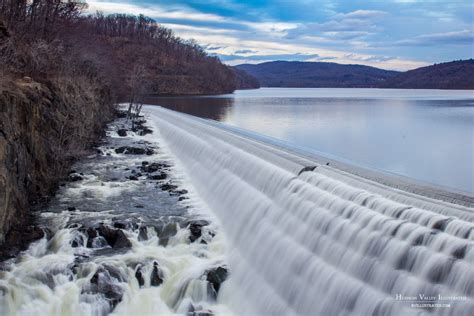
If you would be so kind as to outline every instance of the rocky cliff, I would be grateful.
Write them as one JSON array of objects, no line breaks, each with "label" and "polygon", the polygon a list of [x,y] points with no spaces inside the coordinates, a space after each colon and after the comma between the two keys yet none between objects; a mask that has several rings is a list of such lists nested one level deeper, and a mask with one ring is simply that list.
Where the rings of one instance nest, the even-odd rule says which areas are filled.
[{"label": "rocky cliff", "polygon": [[84,154],[102,130],[103,124],[112,117],[113,107],[109,104],[107,91],[92,87],[91,83],[86,78],[58,78],[42,83],[36,82],[27,77],[20,79],[3,76],[0,81],[0,242],[5,244],[0,250],[4,256],[19,249],[25,242],[41,233],[29,226],[29,208],[51,195],[61,178],[65,177],[67,169],[74,160]]}]

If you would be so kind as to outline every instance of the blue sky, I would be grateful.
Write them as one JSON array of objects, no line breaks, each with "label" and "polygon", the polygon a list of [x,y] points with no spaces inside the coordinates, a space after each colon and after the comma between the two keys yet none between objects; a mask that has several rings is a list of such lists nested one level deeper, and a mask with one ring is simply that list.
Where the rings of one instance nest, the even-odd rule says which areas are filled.
[{"label": "blue sky", "polygon": [[88,1],[90,12],[144,14],[155,19],[161,24],[174,30],[176,35],[186,39],[194,39],[205,48],[208,53],[218,55],[223,62],[233,65],[241,63],[258,63],[273,60],[322,61],[368,65],[389,69],[406,70],[434,63],[474,57],[474,6],[472,0],[435,1],[407,0],[366,1],[352,0],[341,1],[325,0],[264,0],[248,1],[226,0],[207,0],[129,1],[115,0],[99,1]]}]

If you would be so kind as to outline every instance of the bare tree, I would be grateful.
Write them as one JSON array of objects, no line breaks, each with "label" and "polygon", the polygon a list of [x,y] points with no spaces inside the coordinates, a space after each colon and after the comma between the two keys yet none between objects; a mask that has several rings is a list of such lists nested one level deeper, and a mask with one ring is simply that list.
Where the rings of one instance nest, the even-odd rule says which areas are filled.
[{"label": "bare tree", "polygon": [[130,100],[128,109],[127,114],[128,114],[128,118],[132,120],[132,130],[135,126],[134,125],[140,114],[143,104],[144,97],[147,92],[147,85],[148,87],[147,78],[147,71],[144,65],[140,63],[136,63],[133,68],[129,78],[130,94]]}]

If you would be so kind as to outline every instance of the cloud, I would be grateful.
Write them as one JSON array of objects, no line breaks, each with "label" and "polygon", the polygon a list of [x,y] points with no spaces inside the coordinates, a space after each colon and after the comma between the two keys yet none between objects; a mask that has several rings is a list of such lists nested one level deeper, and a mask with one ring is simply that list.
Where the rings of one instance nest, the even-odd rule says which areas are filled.
[{"label": "cloud", "polygon": [[385,16],[388,12],[377,10],[357,10],[347,13],[340,13],[336,15],[336,18],[343,19],[360,19],[364,20],[378,18]]},{"label": "cloud", "polygon": [[279,60],[297,61],[301,61],[314,60],[321,57],[317,54],[304,54],[296,53],[294,54],[277,54],[255,55],[248,55],[244,56],[236,54],[228,54],[230,55],[222,54],[215,54],[223,61],[228,62],[238,60],[245,60],[253,62],[261,62]]},{"label": "cloud", "polygon": [[226,48],[225,46],[215,46],[207,45],[203,45],[203,48],[208,51],[212,51],[219,50]]},{"label": "cloud", "polygon": [[403,40],[395,42],[395,45],[410,46],[422,46],[445,45],[471,45],[474,41],[474,30],[462,30],[460,31],[449,32],[441,33],[435,33],[422,35],[415,37],[411,39]]},{"label": "cloud", "polygon": [[329,21],[321,23],[306,23],[287,31],[286,38],[289,39],[296,39],[302,36],[308,36],[312,37],[316,36],[332,42],[337,41],[361,39],[373,34],[379,29],[376,24],[379,19],[387,14],[387,12],[375,10],[357,10],[346,13],[338,13],[332,16],[332,17]]},{"label": "cloud", "polygon": [[226,20],[223,17],[213,14],[199,12],[185,8],[175,8],[165,9],[159,6],[141,5],[119,2],[97,1],[87,1],[88,5],[88,12],[92,13],[99,11],[109,14],[113,13],[130,14],[136,15],[141,14],[157,19],[182,19],[194,21],[215,21],[217,22]]},{"label": "cloud", "polygon": [[249,49],[245,49],[243,50],[238,50],[233,53],[238,54],[247,54],[258,53],[256,52],[258,51]]},{"label": "cloud", "polygon": [[348,59],[360,62],[374,62],[379,63],[395,60],[398,58],[391,56],[377,56],[375,55],[363,56],[350,53],[349,54],[345,54],[344,57],[348,58]]}]

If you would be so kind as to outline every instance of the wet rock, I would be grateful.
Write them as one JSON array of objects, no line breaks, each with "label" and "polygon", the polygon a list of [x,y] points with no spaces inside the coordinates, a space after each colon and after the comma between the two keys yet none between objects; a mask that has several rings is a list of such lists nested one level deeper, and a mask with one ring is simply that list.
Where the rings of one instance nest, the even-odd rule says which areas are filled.
[{"label": "wet rock", "polygon": [[202,227],[205,226],[209,225],[209,222],[204,220],[198,220],[190,222],[189,223],[189,227],[190,233],[189,240],[192,242],[196,241],[198,239],[202,236]]},{"label": "wet rock", "polygon": [[139,241],[143,241],[148,240],[147,227],[145,226],[141,226],[139,229],[138,239]]},{"label": "wet rock", "polygon": [[440,220],[433,224],[432,228],[438,230],[443,231],[447,228],[446,227],[451,220],[451,218],[447,218],[447,219]]},{"label": "wet rock", "polygon": [[83,180],[83,177],[79,176],[81,175],[76,174],[73,174],[69,175],[69,181],[71,182],[75,182]]},{"label": "wet rock", "polygon": [[167,178],[167,175],[165,173],[162,173],[158,174],[148,175],[147,179],[152,180],[163,180]]},{"label": "wet rock", "polygon": [[468,246],[464,245],[463,246],[456,248],[452,254],[452,256],[456,258],[457,259],[462,259],[464,258],[466,253],[467,247]]},{"label": "wet rock", "polygon": [[135,208],[144,208],[144,206],[142,205],[135,205]]},{"label": "wet rock", "polygon": [[170,191],[171,195],[173,195],[177,196],[187,194],[188,192],[188,191],[184,189],[182,190],[172,190]]},{"label": "wet rock", "polygon": [[152,134],[153,132],[152,130],[147,127],[144,127],[144,128],[138,131],[138,133],[141,137],[142,136],[149,134]]},{"label": "wet rock", "polygon": [[159,235],[159,244],[163,246],[167,246],[170,237],[171,237],[177,234],[177,223],[168,223],[163,229]]},{"label": "wet rock", "polygon": [[135,274],[135,278],[136,278],[140,287],[144,286],[144,282],[145,283],[142,271],[142,269],[141,265],[139,265],[136,270]]},{"label": "wet rock", "polygon": [[154,154],[154,150],[149,148],[147,148],[146,153],[146,155],[153,155]]},{"label": "wet rock", "polygon": [[153,286],[158,286],[162,284],[163,282],[164,276],[163,278],[163,273],[159,268],[159,266],[157,262],[153,262],[153,269],[151,273],[150,280],[150,285]]},{"label": "wet rock", "polygon": [[132,247],[132,245],[122,230],[113,228],[107,226],[102,224],[102,226],[101,224],[97,230],[97,231],[100,236],[104,237],[108,244],[113,248],[128,248]]},{"label": "wet rock", "polygon": [[207,271],[206,274],[207,280],[211,286],[211,293],[210,293],[212,298],[216,299],[220,288],[222,283],[227,279],[228,275],[228,271],[226,267],[220,266],[215,268],[214,268]]},{"label": "wet rock", "polygon": [[132,246],[131,242],[128,239],[122,230],[119,230],[117,234],[117,238],[115,242],[112,247],[115,248],[131,248]]},{"label": "wet rock", "polygon": [[137,176],[133,175],[132,175],[128,177],[128,179],[134,181],[138,181],[139,180]]},{"label": "wet rock", "polygon": [[129,146],[121,146],[123,147],[116,148],[115,151],[116,153],[121,154],[141,155],[147,154],[145,155],[150,155],[154,154],[154,150],[150,148],[133,147]]},{"label": "wet rock", "polygon": [[125,129],[119,129],[117,132],[117,134],[121,137],[126,137],[127,135],[127,130]]},{"label": "wet rock", "polygon": [[68,207],[68,209],[66,210],[70,211],[74,211],[77,209],[74,207]]},{"label": "wet rock", "polygon": [[154,163],[148,164],[148,163],[144,165],[143,166],[143,162],[141,168],[141,169],[143,172],[152,173],[157,171],[165,167],[165,165],[160,163]]},{"label": "wet rock", "polygon": [[80,234],[78,234],[74,236],[71,241],[71,247],[75,248],[76,247],[81,247],[85,245],[86,244],[85,241],[84,236]]},{"label": "wet rock", "polygon": [[146,161],[142,161],[142,165],[145,166],[149,164],[150,163]]},{"label": "wet rock", "polygon": [[83,292],[94,293],[99,293],[103,295],[108,301],[112,309],[122,300],[123,292],[122,287],[116,284],[108,271],[102,267],[100,267],[93,276],[90,281],[90,286]]},{"label": "wet rock", "polygon": [[107,246],[108,246],[108,244],[106,240],[102,236],[98,236],[98,237],[93,238],[91,244],[91,248],[103,248]]},{"label": "wet rock", "polygon": [[178,187],[169,183],[167,183],[160,186],[161,191],[162,190],[165,191],[169,191],[177,189]]},{"label": "wet rock", "polygon": [[132,228],[132,224],[130,222],[124,221],[114,221],[113,223],[113,227],[116,228],[120,229],[124,229],[128,230]]}]

